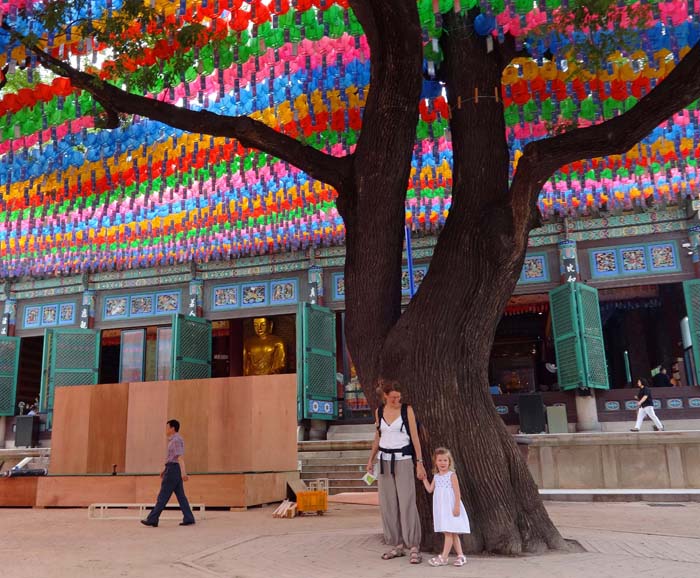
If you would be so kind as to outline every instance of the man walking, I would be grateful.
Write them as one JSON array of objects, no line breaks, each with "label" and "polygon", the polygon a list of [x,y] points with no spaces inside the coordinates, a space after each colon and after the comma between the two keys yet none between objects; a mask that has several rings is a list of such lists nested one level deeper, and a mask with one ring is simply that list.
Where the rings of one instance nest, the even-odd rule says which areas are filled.
[{"label": "man walking", "polygon": [[637,419],[635,427],[630,430],[637,433],[640,430],[642,423],[646,416],[650,417],[654,424],[657,431],[663,431],[664,427],[658,418],[655,413],[651,390],[647,378],[642,378],[637,380],[637,385],[639,391],[636,397],[637,401],[638,411]]},{"label": "man walking", "polygon": [[157,527],[160,514],[166,506],[172,494],[175,493],[178,503],[183,514],[183,520],[179,525],[184,526],[195,524],[195,520],[188,501],[184,491],[183,483],[189,479],[186,470],[184,459],[184,439],[179,435],[180,423],[173,419],[166,423],[166,434],[168,438],[167,456],[165,466],[161,474],[162,482],[156,505],[151,511],[145,520],[141,520],[142,525]]}]

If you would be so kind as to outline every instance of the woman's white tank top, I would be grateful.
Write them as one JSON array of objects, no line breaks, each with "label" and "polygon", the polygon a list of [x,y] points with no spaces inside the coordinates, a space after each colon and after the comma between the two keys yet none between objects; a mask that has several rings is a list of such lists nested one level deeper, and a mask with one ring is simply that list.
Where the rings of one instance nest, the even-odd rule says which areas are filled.
[{"label": "woman's white tank top", "polygon": [[[380,447],[387,449],[400,449],[405,447],[410,444],[409,425],[405,424],[402,431],[403,420],[400,414],[390,425],[383,417],[380,424],[380,439],[379,443]],[[384,453],[380,451],[380,459],[387,460],[392,460],[392,454],[388,453]],[[413,459],[411,455],[404,456],[398,452],[395,456],[395,460]]]}]

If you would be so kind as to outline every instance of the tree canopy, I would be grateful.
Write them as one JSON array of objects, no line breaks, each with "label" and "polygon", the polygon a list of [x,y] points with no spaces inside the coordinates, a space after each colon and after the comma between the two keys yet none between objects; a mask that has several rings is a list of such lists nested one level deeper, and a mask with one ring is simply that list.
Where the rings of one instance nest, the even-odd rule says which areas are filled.
[{"label": "tree canopy", "polygon": [[[44,68],[57,74],[52,80],[3,88],[0,100],[0,276],[89,271],[224,258],[344,243],[345,229],[334,202],[344,168],[338,158],[350,158],[360,134],[369,81],[370,47],[358,20],[348,0],[152,0],[92,0],[50,1],[2,0],[0,42],[7,78]],[[513,170],[529,141],[598,123],[630,109],[686,56],[700,35],[696,2],[624,2],[593,0],[571,3],[549,0],[541,5],[529,0],[418,0],[424,47],[424,80],[417,127],[417,139],[407,191],[406,221],[416,232],[435,232],[443,226],[451,205],[452,149],[447,122],[454,107],[477,106],[480,99],[502,100]],[[626,154],[569,163],[545,183],[538,204],[543,216],[596,214],[600,210],[621,210],[675,202],[686,194],[696,195],[700,182],[697,171],[699,113],[696,101],[664,123]],[[441,80],[442,38],[450,34],[446,15],[480,8],[472,33],[512,47],[513,62],[504,68],[501,90],[465,94],[448,103]],[[98,98],[85,89],[91,83],[104,92]]]}]

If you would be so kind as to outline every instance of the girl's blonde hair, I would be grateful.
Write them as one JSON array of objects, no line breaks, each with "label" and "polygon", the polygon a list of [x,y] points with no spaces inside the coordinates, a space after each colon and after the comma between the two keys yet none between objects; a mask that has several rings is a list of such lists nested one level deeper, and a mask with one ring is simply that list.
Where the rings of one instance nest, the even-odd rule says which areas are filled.
[{"label": "girl's blonde hair", "polygon": [[438,470],[436,462],[436,458],[442,455],[446,456],[449,460],[449,464],[448,469],[453,472],[455,471],[454,464],[454,460],[450,451],[450,450],[444,447],[440,447],[435,449],[432,456],[432,460],[433,468],[432,470],[433,474],[437,474]]}]

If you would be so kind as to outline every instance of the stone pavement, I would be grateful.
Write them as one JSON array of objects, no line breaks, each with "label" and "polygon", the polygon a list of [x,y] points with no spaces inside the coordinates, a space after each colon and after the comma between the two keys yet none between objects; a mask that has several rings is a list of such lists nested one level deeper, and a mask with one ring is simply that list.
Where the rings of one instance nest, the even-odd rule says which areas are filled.
[{"label": "stone pavement", "polygon": [[485,556],[471,557],[464,568],[409,566],[407,557],[384,562],[378,557],[385,548],[379,537],[380,523],[376,506],[332,504],[327,515],[286,520],[272,519],[272,507],[239,512],[207,511],[207,519],[192,527],[179,527],[176,520],[162,520],[159,529],[141,527],[137,521],[111,520],[88,520],[86,510],[0,510],[0,575],[4,578],[109,578],[114,577],[153,578],[314,578],[445,577],[474,578],[540,578],[547,575],[562,578],[624,578],[629,577],[700,578],[700,504],[592,503],[550,503],[546,506],[565,537],[577,541],[585,551],[513,558]]}]

